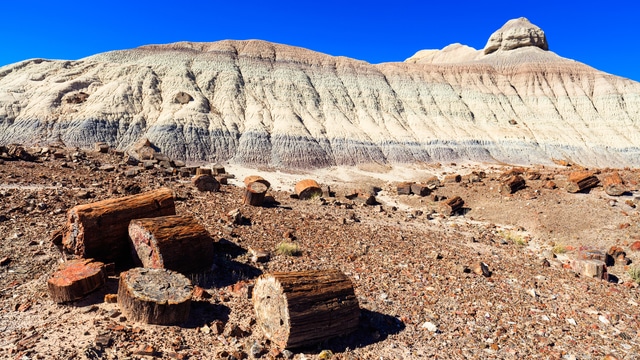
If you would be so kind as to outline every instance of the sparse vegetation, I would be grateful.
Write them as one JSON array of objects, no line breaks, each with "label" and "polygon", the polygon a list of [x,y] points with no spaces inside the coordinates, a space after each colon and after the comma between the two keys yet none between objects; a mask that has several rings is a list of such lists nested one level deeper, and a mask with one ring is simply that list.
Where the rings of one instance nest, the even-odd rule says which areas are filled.
[{"label": "sparse vegetation", "polygon": [[555,254],[563,254],[567,252],[567,249],[565,245],[561,243],[557,243],[553,245],[552,252]]},{"label": "sparse vegetation", "polygon": [[528,245],[528,241],[521,235],[519,234],[515,234],[509,231],[500,231],[499,234],[507,241],[519,246],[524,246]]},{"label": "sparse vegetation", "polygon": [[640,284],[640,266],[633,266],[635,267],[631,267],[628,271],[629,276],[637,283]]},{"label": "sparse vegetation", "polygon": [[281,254],[283,255],[290,256],[299,256],[301,253],[299,246],[295,243],[286,241],[283,241],[277,245],[276,251]]}]

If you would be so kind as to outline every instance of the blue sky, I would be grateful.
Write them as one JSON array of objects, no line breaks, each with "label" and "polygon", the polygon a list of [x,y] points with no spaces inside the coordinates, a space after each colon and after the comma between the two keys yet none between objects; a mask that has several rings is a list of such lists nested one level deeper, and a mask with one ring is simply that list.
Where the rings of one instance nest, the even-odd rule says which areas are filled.
[{"label": "blue sky", "polygon": [[131,48],[143,45],[184,41],[205,41],[258,39],[298,46],[333,55],[346,56],[375,63],[403,60],[422,49],[438,49],[452,43],[458,42],[478,49],[483,47],[490,35],[509,19],[524,16],[545,31],[551,50],[561,56],[577,60],[604,71],[640,81],[640,10],[640,3],[613,1],[602,2],[572,1],[396,1],[267,1],[148,1],[124,0],[65,1],[15,0],[3,3],[0,24],[0,66],[30,58],[75,59],[106,51]]}]

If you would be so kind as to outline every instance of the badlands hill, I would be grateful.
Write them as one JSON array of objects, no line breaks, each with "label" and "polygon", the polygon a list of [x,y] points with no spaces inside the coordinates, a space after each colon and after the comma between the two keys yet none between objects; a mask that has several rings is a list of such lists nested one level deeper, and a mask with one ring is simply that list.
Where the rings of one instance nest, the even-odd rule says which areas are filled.
[{"label": "badlands hill", "polygon": [[440,50],[423,50],[401,63],[372,64],[343,57],[335,57],[295,47],[259,41],[184,42],[103,53],[76,61],[29,60],[0,68],[0,143],[47,143],[60,138],[69,146],[87,147],[100,140],[124,150],[145,136],[171,157],[197,161],[214,161],[277,167],[311,168],[362,163],[400,163],[469,160],[523,164],[548,164],[555,158],[590,166],[640,166],[640,83],[608,74],[550,52],[544,32],[524,18],[511,20],[490,36],[485,49],[477,50],[457,43]]}]

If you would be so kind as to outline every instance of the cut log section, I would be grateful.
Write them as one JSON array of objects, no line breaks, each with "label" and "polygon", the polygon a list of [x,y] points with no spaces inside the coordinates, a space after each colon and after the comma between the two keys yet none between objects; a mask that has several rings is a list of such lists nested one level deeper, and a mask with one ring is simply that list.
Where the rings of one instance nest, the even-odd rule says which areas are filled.
[{"label": "cut log section", "polygon": [[220,184],[212,175],[204,174],[202,175],[196,175],[192,181],[194,185],[199,191],[204,192],[206,191],[211,192],[218,192],[220,188]]},{"label": "cut log section", "polygon": [[458,183],[462,181],[462,179],[461,175],[457,174],[451,174],[449,175],[445,175],[444,179],[443,179],[445,183],[451,183],[455,182]]},{"label": "cut log section", "polygon": [[416,195],[423,197],[428,195],[431,193],[431,189],[425,184],[414,183],[412,184],[411,185],[411,192]]},{"label": "cut log section", "polygon": [[425,181],[426,186],[431,190],[435,190],[436,188],[440,186],[440,181],[437,177],[433,176],[432,176]]},{"label": "cut log section", "polygon": [[134,250],[134,258],[138,264],[146,268],[165,268],[185,274],[193,273],[209,269],[213,261],[214,253],[213,241],[206,229],[191,216],[180,216],[176,215],[152,218],[138,219],[132,220],[129,225],[128,231]]},{"label": "cut log section", "polygon": [[189,316],[191,300],[193,293],[192,283],[184,275],[165,269],[155,269],[135,268],[120,274],[120,279],[117,298],[119,307],[128,319],[133,321],[151,324],[166,325],[180,324],[186,322]]},{"label": "cut log section", "polygon": [[599,182],[598,178],[588,171],[578,171],[570,174],[568,179],[569,181],[566,186],[566,190],[571,193],[581,192],[596,186]]},{"label": "cut log section", "polygon": [[210,168],[205,168],[199,167],[195,169],[195,175],[212,175],[212,169]]},{"label": "cut log section", "polygon": [[49,293],[53,301],[60,303],[72,301],[80,299],[104,285],[106,279],[106,275],[104,269],[104,264],[90,259],[74,259],[66,262],[60,265],[59,269],[49,278],[47,282]]},{"label": "cut log section", "polygon": [[439,208],[439,212],[447,216],[451,216],[461,210],[463,205],[464,205],[464,201],[458,196],[446,200],[440,203]]},{"label": "cut log section", "polygon": [[262,183],[267,186],[268,189],[270,186],[270,185],[269,181],[266,180],[260,176],[256,175],[251,175],[246,177],[245,176],[244,183],[247,188],[251,183],[258,182]]},{"label": "cut log section", "polygon": [[614,172],[604,178],[602,183],[605,191],[608,195],[613,196],[620,196],[624,194],[626,190],[622,179],[618,172]]},{"label": "cut log section", "polygon": [[129,222],[134,219],[156,217],[160,216],[175,215],[175,206],[172,190],[164,188],[135,195],[114,199],[110,199],[92,203],[76,206],[68,211],[62,243],[65,250],[85,258],[92,258],[107,263],[114,262],[118,265],[131,263],[131,254],[128,233]]},{"label": "cut log section", "polygon": [[338,270],[314,270],[310,271],[272,273],[263,275],[256,280],[252,295],[257,322],[268,339],[282,348],[292,348],[316,344],[330,338],[350,333],[358,327],[360,310],[357,299],[354,293],[353,285],[347,276]]},{"label": "cut log section", "polygon": [[322,190],[318,183],[314,180],[310,179],[305,179],[298,182],[295,186],[295,192],[298,196],[299,199],[304,200],[310,199],[316,197],[322,197]]},{"label": "cut log section", "polygon": [[511,194],[521,189],[525,188],[526,184],[524,178],[519,175],[513,175],[505,180],[501,185],[500,190],[501,194]]},{"label": "cut log section", "polygon": [[411,190],[412,182],[403,182],[401,183],[400,183],[396,186],[397,194],[400,195],[409,195],[413,192]]},{"label": "cut log section", "polygon": [[268,189],[268,186],[261,182],[256,182],[251,183],[247,185],[244,196],[243,203],[254,206],[262,206],[265,198],[266,193]]}]

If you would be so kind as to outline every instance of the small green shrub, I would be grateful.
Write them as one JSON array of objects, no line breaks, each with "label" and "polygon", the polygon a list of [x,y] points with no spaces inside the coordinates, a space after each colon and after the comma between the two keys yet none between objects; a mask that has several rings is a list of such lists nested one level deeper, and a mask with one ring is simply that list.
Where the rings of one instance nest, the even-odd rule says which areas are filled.
[{"label": "small green shrub", "polygon": [[551,251],[555,254],[563,254],[567,252],[566,246],[565,245],[560,243],[555,243]]},{"label": "small green shrub", "polygon": [[281,254],[283,255],[290,256],[298,256],[302,253],[299,247],[296,243],[285,241],[283,241],[277,245],[276,251]]},{"label": "small green shrub", "polygon": [[637,283],[640,284],[640,267],[634,266],[636,267],[631,267],[628,271],[629,276]]}]

